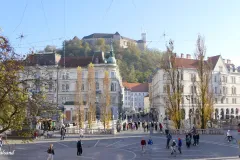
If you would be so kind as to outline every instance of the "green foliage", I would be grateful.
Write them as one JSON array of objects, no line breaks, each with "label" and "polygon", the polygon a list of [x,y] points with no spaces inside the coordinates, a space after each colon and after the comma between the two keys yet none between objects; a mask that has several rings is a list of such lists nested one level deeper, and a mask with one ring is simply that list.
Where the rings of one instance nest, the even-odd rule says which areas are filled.
[{"label": "green foliage", "polygon": [[[120,47],[118,42],[115,41],[113,44],[114,53],[115,53],[117,61],[118,64],[120,69],[121,75],[125,81],[134,82],[139,82],[141,83],[146,82],[149,77],[153,72],[156,68],[160,66],[160,64],[162,53],[161,51],[152,49],[146,49],[145,51],[141,51],[135,44],[128,43],[128,48],[124,48]],[[106,57],[110,56],[107,54],[110,50],[110,45],[106,44],[104,39],[98,39],[95,44],[96,45],[91,45],[86,42],[84,42],[76,37],[73,38],[73,39],[65,41],[65,55],[68,56],[75,56],[73,57],[80,56],[88,56],[92,53],[96,51],[101,51],[105,52]],[[56,51],[61,54],[63,57],[63,49],[59,50]]]}]

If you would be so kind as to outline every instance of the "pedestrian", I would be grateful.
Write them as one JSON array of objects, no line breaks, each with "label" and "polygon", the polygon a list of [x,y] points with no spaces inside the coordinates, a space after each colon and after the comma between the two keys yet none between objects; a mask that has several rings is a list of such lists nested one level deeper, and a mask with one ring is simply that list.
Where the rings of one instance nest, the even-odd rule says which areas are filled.
[{"label": "pedestrian", "polygon": [[155,123],[155,131],[157,131],[158,125],[157,127],[157,123]]},{"label": "pedestrian", "polygon": [[173,140],[171,146],[171,155],[173,155],[176,151],[176,145],[177,145],[175,141],[176,140]]},{"label": "pedestrian", "polygon": [[160,132],[162,132],[162,129],[163,127],[161,123],[159,123]]},{"label": "pedestrian", "polygon": [[153,139],[152,141],[151,136],[148,141],[148,146],[150,151],[152,151]]},{"label": "pedestrian", "polygon": [[139,118],[138,125],[140,128],[140,120]]},{"label": "pedestrian", "polygon": [[197,138],[196,134],[193,135],[193,139],[194,143],[193,141],[193,146],[196,146],[197,142]]},{"label": "pedestrian", "polygon": [[145,152],[146,142],[146,141],[143,137],[141,141],[142,152],[144,153]]},{"label": "pedestrian", "polygon": [[190,136],[188,134],[186,137],[186,144],[187,148],[190,148],[191,140]]},{"label": "pedestrian", "polygon": [[85,137],[83,135],[83,130],[84,129],[80,128],[80,138],[81,138]]},{"label": "pedestrian", "polygon": [[147,133],[149,129],[149,123],[147,123],[146,130],[147,128]]},{"label": "pedestrian", "polygon": [[50,144],[50,146],[47,151],[48,155],[48,156],[47,160],[53,160],[53,156],[55,153],[54,154],[53,144]]},{"label": "pedestrian", "polygon": [[77,143],[77,156],[81,156],[83,151],[82,148],[82,143],[80,138]]},{"label": "pedestrian", "polygon": [[64,140],[65,136],[66,130],[64,127],[64,125],[61,129],[61,140]]},{"label": "pedestrian", "polygon": [[166,148],[169,149],[169,144],[172,138],[171,134],[169,132],[167,135],[167,141]]},{"label": "pedestrian", "polygon": [[196,145],[199,145],[199,133],[197,131],[196,136]]},{"label": "pedestrian", "polygon": [[38,135],[37,130],[35,130],[34,133],[34,139],[37,139]]},{"label": "pedestrian", "polygon": [[182,141],[181,138],[178,138],[178,150],[181,155],[182,153],[181,149],[182,145]]},{"label": "pedestrian", "polygon": [[139,123],[135,122],[136,130],[138,130],[138,124]]}]

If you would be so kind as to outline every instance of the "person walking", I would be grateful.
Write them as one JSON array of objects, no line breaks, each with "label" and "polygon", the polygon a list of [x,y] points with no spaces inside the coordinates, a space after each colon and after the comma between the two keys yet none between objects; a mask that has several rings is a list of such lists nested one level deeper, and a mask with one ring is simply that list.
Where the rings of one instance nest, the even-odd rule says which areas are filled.
[{"label": "person walking", "polygon": [[84,132],[82,128],[80,128],[80,138],[83,138],[84,137],[83,132]]},{"label": "person walking", "polygon": [[155,131],[157,131],[158,127],[157,122],[155,124]]},{"label": "person walking", "polygon": [[199,145],[199,133],[197,131],[196,136],[196,145]]},{"label": "person walking", "polygon": [[182,153],[181,149],[182,145],[182,141],[181,138],[178,138],[178,150],[181,155]]},{"label": "person walking", "polygon": [[48,155],[48,156],[47,160],[53,160],[53,157],[55,153],[53,148],[53,144],[50,144],[50,146],[47,151]]},{"label": "person walking", "polygon": [[142,152],[144,153],[145,152],[146,142],[146,141],[143,137],[141,141]]},{"label": "person walking", "polygon": [[190,135],[186,135],[186,144],[187,148],[190,148],[191,140]]},{"label": "person walking", "polygon": [[153,141],[151,137],[150,137],[148,141],[148,146],[150,151],[152,151],[152,149]]},{"label": "person walking", "polygon": [[63,126],[61,129],[61,140],[64,140],[65,136],[66,130]]},{"label": "person walking", "polygon": [[82,143],[80,138],[77,143],[77,156],[81,156],[83,151],[82,148]]},{"label": "person walking", "polygon": [[169,132],[167,135],[167,141],[166,148],[169,149],[169,144],[172,138],[171,134]]},{"label": "person walking", "polygon": [[159,123],[160,132],[162,132],[162,129],[163,127],[161,123]]},{"label": "person walking", "polygon": [[196,132],[193,136],[193,142],[194,140],[193,145],[194,146],[198,145],[197,144],[197,139]]}]

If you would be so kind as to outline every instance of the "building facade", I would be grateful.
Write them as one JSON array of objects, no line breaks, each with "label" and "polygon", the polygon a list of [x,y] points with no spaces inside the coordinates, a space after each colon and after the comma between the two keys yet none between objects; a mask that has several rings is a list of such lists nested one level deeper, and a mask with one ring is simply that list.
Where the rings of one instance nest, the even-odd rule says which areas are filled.
[{"label": "building facade", "polygon": [[[215,119],[224,119],[239,118],[240,97],[239,99],[240,91],[240,68],[233,65],[230,60],[224,60],[219,54],[218,56],[208,57],[208,61],[212,64],[212,78],[209,87],[213,93],[214,103],[214,112],[211,116]],[[181,78],[181,82],[183,86],[183,94],[181,103],[185,119],[188,119],[192,117],[197,114],[198,110],[196,107],[197,100],[196,93],[198,89],[195,82],[198,81],[196,66],[198,64],[197,60],[193,59],[188,54],[185,58],[182,53],[181,57],[176,58],[176,61],[182,69]],[[152,81],[150,86],[150,100],[151,110],[154,110],[159,118],[165,118],[165,107],[164,96],[166,96],[166,76],[163,69],[158,69],[152,77]]]},{"label": "building facade", "polygon": [[146,49],[146,33],[142,33],[141,36],[141,40],[135,40],[125,37],[121,36],[117,31],[115,34],[96,33],[94,33],[90,35],[86,36],[81,39],[86,42],[87,42],[92,45],[96,45],[95,44],[98,39],[104,39],[106,44],[110,45],[112,41],[115,42],[119,43],[120,46],[124,48],[128,48],[128,46],[133,44],[139,47],[139,49],[143,51],[144,50]]},{"label": "building facade", "polygon": [[76,92],[77,72],[77,68],[79,65],[82,69],[82,81],[81,92],[84,106],[85,116],[88,111],[88,106],[87,99],[89,91],[88,76],[88,66],[91,62],[94,65],[96,93],[96,112],[98,118],[100,114],[100,99],[103,89],[103,81],[106,70],[109,74],[110,86],[111,106],[114,117],[118,119],[118,109],[122,104],[123,89],[122,82],[118,67],[114,55],[112,50],[108,59],[105,59],[103,52],[99,52],[95,53],[93,57],[68,57],[64,58],[59,55],[55,53],[35,54],[28,55],[26,61],[26,65],[25,70],[33,71],[35,75],[26,78],[40,78],[41,76],[42,81],[48,82],[44,86],[40,85],[37,87],[35,86],[31,88],[32,84],[29,84],[30,88],[29,91],[30,93],[43,91],[47,97],[47,101],[59,107],[64,107],[65,122],[73,122],[74,111],[76,107],[74,105],[75,98]]},{"label": "building facade", "polygon": [[148,96],[148,83],[133,83],[123,82],[124,90],[124,101],[123,108],[127,110],[129,110],[127,109],[133,110],[137,112],[144,111],[145,106],[144,105],[144,98],[147,94]]}]

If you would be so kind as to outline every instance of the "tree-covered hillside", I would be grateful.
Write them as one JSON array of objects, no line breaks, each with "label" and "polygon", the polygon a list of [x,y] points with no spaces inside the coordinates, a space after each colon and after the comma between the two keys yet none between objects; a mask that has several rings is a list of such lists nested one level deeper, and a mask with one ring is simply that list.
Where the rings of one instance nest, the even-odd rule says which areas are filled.
[{"label": "tree-covered hillside", "polygon": [[[158,51],[159,50],[148,49],[143,52],[142,52],[134,45],[129,45],[129,47],[125,49],[120,47],[117,43],[114,43],[113,46],[114,52],[116,56],[117,62],[118,63],[123,80],[130,82],[138,82],[142,83],[147,81],[149,77],[156,68],[159,67],[162,52]],[[66,57],[71,56],[90,56],[92,55],[94,51],[100,51],[109,52],[110,50],[110,46],[105,44],[105,43],[104,39],[99,39],[95,45],[91,45],[83,41],[76,37],[73,38],[73,39],[65,41],[65,54]],[[63,50],[64,48],[59,49],[55,49],[57,48],[53,46],[47,46],[45,49],[46,52],[53,51],[55,50],[56,52],[61,54],[63,57]]]}]

